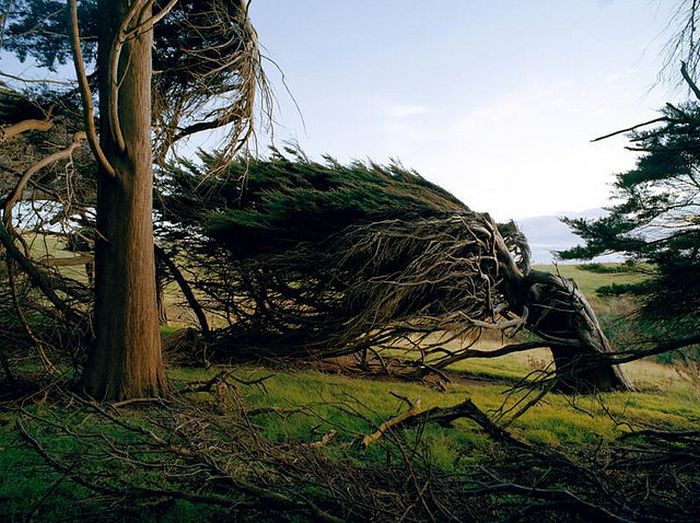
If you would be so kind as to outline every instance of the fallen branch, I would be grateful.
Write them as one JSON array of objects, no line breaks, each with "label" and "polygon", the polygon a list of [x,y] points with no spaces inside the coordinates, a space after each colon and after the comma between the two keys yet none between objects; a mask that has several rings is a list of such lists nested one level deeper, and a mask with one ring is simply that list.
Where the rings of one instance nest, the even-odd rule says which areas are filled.
[{"label": "fallen branch", "polygon": [[371,434],[365,435],[362,441],[362,446],[365,448],[382,438],[385,433],[390,430],[399,426],[407,420],[415,416],[419,411],[421,402],[420,399],[413,403],[407,411],[383,423],[379,426],[378,430]]},{"label": "fallen branch", "polygon": [[404,413],[382,424],[377,431],[364,437],[362,443],[365,448],[380,439],[389,429],[405,428],[424,425],[428,423],[437,423],[444,427],[450,426],[451,423],[461,418],[467,418],[476,423],[494,440],[501,443],[506,443],[512,446],[523,449],[529,449],[528,445],[516,439],[503,429],[490,420],[488,416],[476,406],[471,399],[467,398],[461,403],[447,407],[434,407],[419,413],[420,400],[416,402]]}]

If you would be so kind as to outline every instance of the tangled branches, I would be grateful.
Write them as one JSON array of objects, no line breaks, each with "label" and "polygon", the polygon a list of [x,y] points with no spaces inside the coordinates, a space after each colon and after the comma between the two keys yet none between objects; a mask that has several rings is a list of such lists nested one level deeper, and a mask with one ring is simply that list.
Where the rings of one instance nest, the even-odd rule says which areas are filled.
[{"label": "tangled branches", "polygon": [[[629,433],[619,439],[571,455],[552,448],[528,444],[497,426],[470,399],[449,409],[431,409],[413,417],[415,429],[407,434],[399,424],[386,428],[378,444],[383,452],[370,455],[357,443],[362,439],[338,427],[318,440],[273,442],[261,433],[254,420],[259,415],[285,416],[284,410],[250,409],[235,389],[226,386],[223,393],[216,389],[217,405],[225,394],[230,407],[223,410],[213,404],[181,398],[150,400],[144,410],[127,412],[133,402],[101,406],[72,395],[64,395],[44,414],[38,415],[24,409],[16,424],[25,442],[34,449],[55,472],[101,495],[100,505],[152,509],[176,499],[216,508],[220,517],[283,515],[314,521],[370,520],[383,521],[524,521],[536,516],[544,518],[607,521],[692,521],[698,508],[700,458],[698,433],[691,431],[673,433],[650,430]],[[440,420],[441,411],[448,412],[448,422],[461,415],[476,423],[471,430],[482,431],[494,441],[483,460],[461,459],[451,471],[439,466],[422,450],[421,439],[425,425]],[[330,423],[309,410],[305,414],[324,426]]]},{"label": "tangled branches", "polygon": [[380,349],[397,347],[401,341],[419,344],[435,331],[449,331],[453,338],[476,338],[483,328],[498,327],[496,321],[509,306],[501,290],[504,276],[494,253],[490,221],[486,216],[466,213],[445,218],[416,221],[394,220],[351,226],[317,244],[300,243],[297,247],[274,255],[244,260],[237,265],[240,282],[227,290],[240,299],[232,306],[237,316],[228,341],[239,352],[250,351],[261,356],[270,349],[276,357],[305,355],[340,356],[368,348]]},{"label": "tangled branches", "polygon": [[[215,333],[214,352],[221,359],[258,359],[323,358],[370,352],[381,360],[381,351],[412,351],[423,370],[438,370],[467,357],[491,357],[536,346],[550,346],[555,354],[560,387],[577,391],[630,388],[622,373],[605,361],[595,367],[573,370],[580,355],[609,353],[610,347],[585,297],[564,277],[531,271],[528,243],[513,223],[498,225],[487,214],[475,213],[448,193],[398,165],[352,164],[345,166],[329,158],[325,164],[313,163],[292,149],[293,160],[274,150],[271,160],[241,160],[231,165],[229,182],[207,183],[206,173],[190,162],[171,167],[163,216],[177,225],[163,235],[188,254],[182,257],[206,308],[229,325]],[[486,330],[511,339],[525,328],[540,336],[542,343],[516,343],[488,354],[471,348]],[[243,170],[250,180],[246,191],[230,180],[240,180]],[[206,167],[217,157],[202,155]],[[198,234],[183,235],[184,228],[195,228]]]}]

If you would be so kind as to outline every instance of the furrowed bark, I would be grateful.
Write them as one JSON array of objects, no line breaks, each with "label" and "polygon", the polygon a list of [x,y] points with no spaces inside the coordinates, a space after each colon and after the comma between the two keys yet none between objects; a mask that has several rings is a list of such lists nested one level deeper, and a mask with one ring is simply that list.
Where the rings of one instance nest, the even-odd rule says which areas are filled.
[{"label": "furrowed bark", "polygon": [[537,271],[531,271],[525,280],[529,313],[527,328],[538,335],[549,344],[556,365],[557,379],[555,390],[563,392],[586,393],[601,391],[624,390],[633,390],[632,385],[619,366],[611,363],[608,357],[613,351],[593,311],[585,297],[570,281],[558,275]]},{"label": "furrowed bark", "polygon": [[[98,232],[95,249],[95,318],[96,344],[89,357],[84,377],[85,390],[95,398],[114,400],[159,395],[166,387],[161,351],[157,310],[152,208],[151,91],[153,30],[140,30],[138,36],[127,38],[118,69],[119,77],[113,79],[109,61],[112,44],[117,40],[120,24],[134,4],[126,0],[100,0],[98,4],[100,31],[98,66],[100,97],[101,148],[116,174],[112,177],[101,165],[98,181],[97,226]],[[119,121],[116,127],[121,129],[124,142],[120,144],[112,132],[116,125],[110,119],[115,114]],[[118,83],[118,105],[115,111],[110,110],[117,101],[110,94],[114,82]],[[143,18],[150,17],[150,8],[140,12]],[[133,23],[140,22],[137,16]]]}]

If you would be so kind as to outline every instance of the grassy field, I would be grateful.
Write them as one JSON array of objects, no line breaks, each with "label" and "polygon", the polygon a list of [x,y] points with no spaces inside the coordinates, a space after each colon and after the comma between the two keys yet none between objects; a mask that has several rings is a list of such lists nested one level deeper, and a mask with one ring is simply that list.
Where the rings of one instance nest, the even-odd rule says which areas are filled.
[{"label": "grassy field", "polygon": [[[241,386],[241,399],[248,408],[268,406],[303,409],[302,411],[282,416],[273,414],[257,416],[255,422],[261,434],[268,439],[292,444],[319,440],[320,435],[332,429],[339,432],[334,444],[338,445],[373,431],[382,422],[407,408],[392,393],[420,402],[423,408],[456,404],[469,397],[482,409],[492,412],[503,404],[512,373],[527,370],[527,362],[509,359],[500,366],[491,361],[478,367],[480,374],[494,380],[464,378],[448,384],[442,392],[423,384],[335,375],[309,370],[275,372],[264,368],[241,367],[236,373],[239,378],[248,379],[274,374],[266,383],[266,390]],[[694,384],[680,380],[672,371],[657,364],[641,362],[628,369],[643,391],[632,393],[613,393],[594,398],[573,398],[552,394],[514,422],[511,431],[517,437],[534,444],[544,444],[560,449],[592,447],[613,439],[634,427],[651,425],[668,430],[697,428],[697,421],[700,417],[700,391]],[[39,457],[20,440],[14,426],[16,411],[3,409],[0,413],[0,467],[4,472],[0,477],[0,520],[18,521],[31,512],[37,520],[53,521],[79,507],[89,511],[91,502],[85,490],[60,479],[61,475],[48,470]],[[474,457],[486,452],[491,443],[470,421],[458,420],[452,429],[429,425],[421,437],[435,467],[450,472],[458,471],[465,452]],[[176,521],[184,519],[217,520],[217,513],[180,502],[153,520]],[[196,380],[207,381],[216,370],[173,368],[168,372],[174,389]],[[74,441],[49,428],[39,433],[49,449],[66,451],[65,445],[75,445]],[[368,450],[355,452],[359,461],[382,459],[384,448],[378,445]],[[49,401],[30,407],[35,414],[46,415],[54,409]],[[97,430],[114,430],[84,416],[72,422],[77,426],[87,423],[96,424]],[[137,421],[148,414],[148,410],[126,410],[126,416]],[[197,401],[210,401],[211,395],[200,394]]]},{"label": "grassy field", "polygon": [[[584,270],[581,265],[573,264],[547,264],[534,266],[535,269],[549,272],[558,273],[562,276],[568,278],[573,279],[578,287],[585,295],[591,299],[595,297],[596,291],[599,287],[613,284],[625,284],[636,283],[640,281],[645,277],[642,274],[633,272],[611,272],[601,273]],[[620,264],[612,263],[608,263],[603,265],[611,269],[620,267]]]},{"label": "grassy field", "polygon": [[[454,405],[469,397],[482,409],[492,414],[514,402],[507,394],[515,381],[531,371],[542,368],[549,362],[549,352],[545,349],[493,359],[463,361],[452,368],[454,380],[437,388],[431,383],[408,382],[384,377],[355,377],[314,370],[275,370],[243,366],[236,370],[236,376],[246,379],[269,375],[265,388],[239,386],[239,402],[230,409],[275,406],[299,411],[284,415],[265,414],[255,417],[255,427],[266,439],[292,444],[317,441],[321,435],[332,429],[338,432],[328,452],[374,430],[379,424],[407,408],[397,395],[420,403],[421,408]],[[609,393],[594,397],[573,397],[551,394],[513,422],[510,429],[515,436],[530,443],[565,450],[591,448],[616,438],[635,427],[652,426],[666,430],[697,429],[700,418],[700,389],[698,380],[678,372],[674,367],[648,361],[639,361],[624,366],[638,390],[632,393]],[[43,521],[69,520],[79,510],[87,514],[97,501],[84,489],[73,484],[44,465],[40,457],[21,440],[15,426],[18,404],[0,404],[0,516],[2,521],[24,521],[29,519]],[[471,421],[459,420],[450,429],[429,424],[422,435],[426,451],[435,467],[448,472],[459,472],[463,458],[482,459],[491,443]],[[143,521],[218,521],[222,513],[181,501],[158,513],[127,514],[117,519],[137,519]],[[589,296],[601,284],[634,282],[635,275],[612,273],[601,274],[583,271],[574,266],[542,267],[575,278],[580,288]],[[170,368],[168,372],[172,388],[177,389],[192,381],[205,381],[213,376],[219,369]],[[592,302],[609,329],[620,321],[621,301],[617,298],[593,298]],[[74,441],[55,429],[46,428],[39,434],[49,449],[80,452]],[[384,449],[380,444],[365,451],[356,450],[352,457],[362,463],[382,459]],[[30,410],[38,415],[57,414],[48,395],[45,400],[33,403]],[[78,425],[94,424],[97,430],[114,430],[87,415],[69,422]],[[124,414],[137,422],[148,415],[148,409],[123,409]],[[211,395],[199,394],[194,401],[210,402]],[[494,343],[486,341],[479,348],[487,348]]]}]

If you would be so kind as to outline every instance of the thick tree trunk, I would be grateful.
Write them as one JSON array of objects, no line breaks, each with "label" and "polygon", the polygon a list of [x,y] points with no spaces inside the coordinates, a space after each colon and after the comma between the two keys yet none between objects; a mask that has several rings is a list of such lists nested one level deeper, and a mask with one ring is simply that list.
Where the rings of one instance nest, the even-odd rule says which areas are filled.
[{"label": "thick tree trunk", "polygon": [[[125,43],[119,68],[118,115],[124,139],[123,148],[117,142],[110,117],[110,94],[109,54],[120,24],[132,3],[127,0],[99,0],[98,5],[100,16],[98,70],[100,84],[100,141],[106,156],[117,173],[113,178],[107,172],[100,172],[98,178],[97,222],[95,269],[95,316],[96,344],[89,358],[84,378],[85,390],[95,398],[112,400],[157,395],[164,391],[165,385],[158,322],[152,216],[152,191],[153,181],[151,139],[151,91],[153,30],[140,29],[137,37],[129,38]],[[150,14],[143,12],[140,20],[146,19]]]},{"label": "thick tree trunk", "polygon": [[600,356],[613,352],[595,314],[582,293],[568,280],[558,275],[533,270],[525,277],[526,297],[525,302],[528,309],[527,325],[529,329],[549,343],[556,367],[556,389],[562,392],[589,393],[599,391],[624,390],[633,390],[632,386],[620,367],[612,364]]}]

